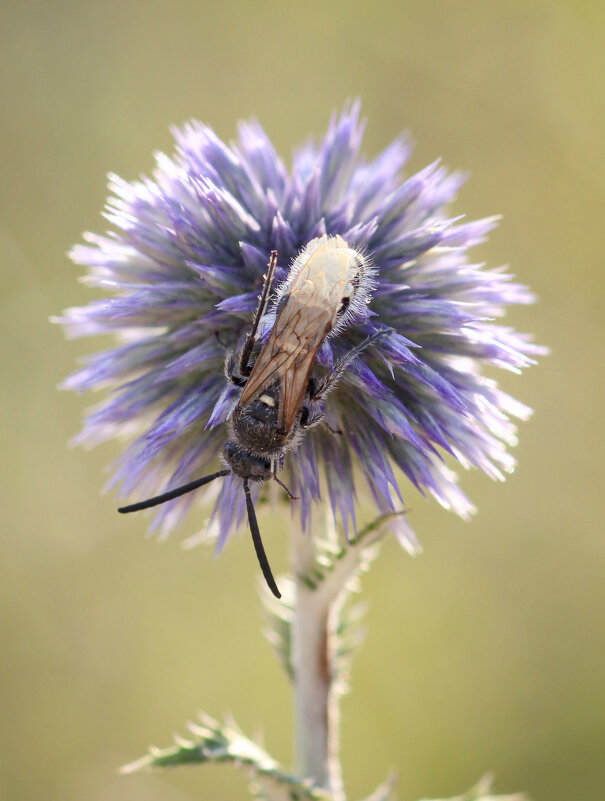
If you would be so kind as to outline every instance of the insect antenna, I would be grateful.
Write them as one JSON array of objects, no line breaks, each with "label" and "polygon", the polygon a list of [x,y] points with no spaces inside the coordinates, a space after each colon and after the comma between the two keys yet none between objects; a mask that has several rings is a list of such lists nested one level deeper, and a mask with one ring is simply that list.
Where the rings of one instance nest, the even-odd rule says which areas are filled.
[{"label": "insect antenna", "polygon": [[265,312],[268,301],[277,262],[278,252],[274,249],[270,255],[270,259],[267,272],[263,277],[264,281],[262,293],[259,297],[259,304],[255,313],[251,329],[246,338],[244,346],[241,353],[239,367],[241,375],[245,376],[249,375],[250,369],[248,364],[256,339],[256,335],[261,319]]},{"label": "insect antenna", "polygon": [[275,597],[281,598],[281,594],[278,589],[270,567],[262,541],[253,503],[251,498],[248,480],[244,477],[243,482],[246,499],[246,504],[248,517],[252,538],[258,561],[265,580],[268,586]]},{"label": "insect antenna", "polygon": [[231,474],[231,470],[227,469],[223,469],[213,474],[193,481],[180,487],[170,490],[162,494],[134,504],[118,508],[118,512],[123,513],[135,512],[156,506],[188,493],[212,481],[217,478]]}]

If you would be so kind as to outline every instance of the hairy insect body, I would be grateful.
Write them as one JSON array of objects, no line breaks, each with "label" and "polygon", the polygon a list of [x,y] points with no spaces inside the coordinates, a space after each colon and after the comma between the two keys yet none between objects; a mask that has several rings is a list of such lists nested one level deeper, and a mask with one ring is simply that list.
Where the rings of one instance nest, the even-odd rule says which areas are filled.
[{"label": "hairy insect body", "polygon": [[267,458],[255,453],[233,441],[229,440],[225,446],[223,453],[225,460],[229,465],[232,472],[239,477],[263,482],[269,480],[273,476],[271,460]]},{"label": "hairy insect body", "polygon": [[254,399],[244,406],[237,406],[233,413],[231,423],[231,438],[253,454],[266,456],[274,458],[283,452],[292,449],[300,438],[300,425],[298,419],[288,431],[281,430],[278,424],[279,399],[280,393],[278,383],[265,390],[261,396]]},{"label": "hairy insect body", "polygon": [[[271,332],[249,374],[232,418],[232,434],[234,439],[255,454],[262,454],[274,459],[282,456],[298,444],[304,430],[321,421],[321,416],[311,415],[307,402],[322,400],[331,385],[314,383],[311,378],[318,352],[326,337],[339,330],[355,312],[355,303],[366,305],[371,287],[370,271],[365,259],[339,236],[324,236],[311,241],[294,262],[288,278],[277,291],[276,318]],[[240,365],[240,373],[245,374],[248,365]]]},{"label": "hairy insect body", "polygon": [[275,321],[255,360],[250,365],[261,321],[267,309],[278,254],[273,250],[252,326],[239,355],[228,354],[225,369],[227,378],[242,390],[229,422],[229,438],[223,450],[224,469],[144,501],[120,508],[119,512],[134,512],[171,500],[221,477],[233,474],[242,479],[251,534],[259,563],[269,588],[276,596],[280,596],[263,547],[249,486],[249,481],[262,482],[274,479],[293,500],[293,495],[278,477],[285,455],[299,444],[306,430],[323,421],[322,403],[351,363],[379,334],[374,334],[349,351],[346,357],[321,379],[313,375],[319,350],[327,337],[336,333],[359,315],[369,301],[373,287],[372,272],[365,258],[341,237],[324,235],[313,240],[305,247],[294,262],[287,280],[277,289],[273,312]]}]

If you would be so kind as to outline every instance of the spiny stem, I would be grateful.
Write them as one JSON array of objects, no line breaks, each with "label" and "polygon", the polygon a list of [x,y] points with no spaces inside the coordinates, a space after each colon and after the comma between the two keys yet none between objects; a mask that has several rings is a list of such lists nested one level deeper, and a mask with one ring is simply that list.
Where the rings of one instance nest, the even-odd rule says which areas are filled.
[{"label": "spiny stem", "polygon": [[292,660],[294,679],[295,730],[296,744],[296,768],[299,775],[310,778],[320,787],[330,792],[335,801],[344,801],[344,793],[339,755],[340,745],[338,690],[334,680],[336,674],[334,642],[341,602],[340,595],[321,586],[312,589],[304,578],[313,564],[314,554],[313,537],[298,531],[293,532],[292,563],[296,589],[296,603],[292,631]]}]

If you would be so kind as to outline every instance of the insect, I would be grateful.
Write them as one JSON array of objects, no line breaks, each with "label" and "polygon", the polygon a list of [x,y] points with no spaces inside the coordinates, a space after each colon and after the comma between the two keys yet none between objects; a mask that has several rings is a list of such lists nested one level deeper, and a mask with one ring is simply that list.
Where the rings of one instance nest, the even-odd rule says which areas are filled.
[{"label": "insect", "polygon": [[287,453],[295,449],[308,429],[324,421],[324,411],[315,411],[335,386],[348,366],[368,345],[383,334],[373,334],[351,350],[326,376],[319,378],[314,373],[318,351],[327,337],[337,333],[357,316],[370,299],[373,286],[372,269],[364,256],[349,246],[341,236],[324,235],[310,241],[294,261],[288,277],[276,291],[274,324],[256,359],[252,358],[259,336],[259,326],[268,306],[278,255],[276,251],[272,251],[252,326],[238,355],[231,351],[226,358],[225,371],[227,379],[243,389],[229,421],[229,438],[223,450],[224,469],[149,499],[118,509],[122,513],[134,512],[158,505],[192,491],[218,478],[232,474],[242,478],[249,525],[258,561],[267,584],[276,597],[281,597],[266,556],[250,491],[250,482],[276,481],[292,500],[297,500],[277,475]]}]

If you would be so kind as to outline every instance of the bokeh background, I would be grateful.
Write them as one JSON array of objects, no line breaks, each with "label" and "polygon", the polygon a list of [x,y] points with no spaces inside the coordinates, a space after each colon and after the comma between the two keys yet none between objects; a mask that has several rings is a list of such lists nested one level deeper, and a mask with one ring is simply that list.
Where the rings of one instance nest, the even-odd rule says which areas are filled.
[{"label": "bokeh background", "polygon": [[[510,321],[552,348],[552,355],[522,377],[503,376],[503,386],[536,409],[534,420],[521,426],[517,472],[502,486],[477,473],[463,476],[463,486],[481,510],[471,525],[415,497],[411,519],[426,551],[412,560],[391,540],[365,580],[368,637],[353,666],[353,692],[343,703],[343,763],[351,799],[367,796],[392,767],[399,771],[399,799],[455,795],[492,769],[500,792],[526,789],[536,801],[600,801],[605,795],[605,670],[602,405],[605,85],[605,6],[596,0],[481,2],[257,2],[4,0],[0,24],[1,258],[2,540],[0,564],[0,798],[54,801],[182,801],[245,797],[245,779],[227,768],[190,769],[164,774],[117,776],[116,767],[141,755],[150,742],[164,746],[200,708],[217,717],[230,710],[248,734],[263,726],[268,748],[288,765],[292,749],[290,689],[259,629],[258,570],[247,535],[234,538],[219,561],[207,547],[186,551],[181,542],[200,528],[208,511],[200,509],[163,545],[146,539],[144,519],[117,519],[115,498],[99,494],[116,445],[88,453],[66,447],[91,401],[54,390],[91,342],[66,342],[47,317],[92,298],[64,254],[84,230],[102,231],[106,172],[132,179],[152,169],[152,151],[172,149],[169,126],[197,116],[229,139],[239,118],[257,115],[284,156],[308,134],[322,134],[332,110],[357,95],[369,120],[365,149],[374,155],[404,128],[418,141],[411,164],[417,170],[436,157],[473,173],[454,210],[475,217],[502,212],[503,223],[477,255],[494,265],[505,262],[542,297],[538,307],[515,310]],[[288,544],[285,517],[261,521],[275,568],[285,570]]]}]

